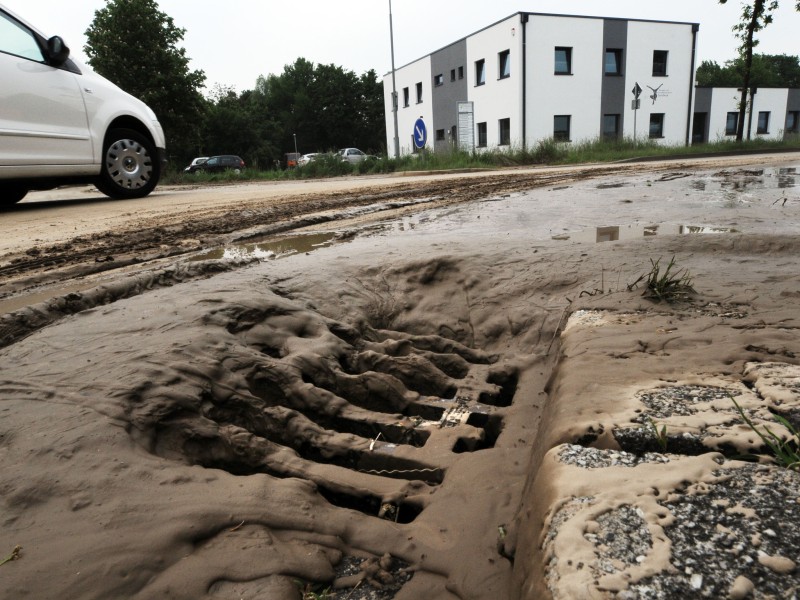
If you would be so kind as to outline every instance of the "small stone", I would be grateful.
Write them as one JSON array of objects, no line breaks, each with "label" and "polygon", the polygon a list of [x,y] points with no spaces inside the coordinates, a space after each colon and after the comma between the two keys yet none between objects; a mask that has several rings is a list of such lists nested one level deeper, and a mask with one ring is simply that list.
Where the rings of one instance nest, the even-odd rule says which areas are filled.
[{"label": "small stone", "polygon": [[695,590],[700,590],[703,585],[703,575],[698,573],[691,576],[690,583],[691,587]]}]

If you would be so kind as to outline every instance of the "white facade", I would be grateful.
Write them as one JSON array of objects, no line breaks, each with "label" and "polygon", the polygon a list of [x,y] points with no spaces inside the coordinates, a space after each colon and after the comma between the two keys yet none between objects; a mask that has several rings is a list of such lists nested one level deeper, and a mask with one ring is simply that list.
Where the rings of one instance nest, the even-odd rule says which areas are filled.
[{"label": "white facade", "polygon": [[[782,140],[789,136],[800,134],[800,89],[776,88],[756,88],[745,112],[743,134],[744,139],[759,139]],[[741,99],[741,88],[697,88],[694,108],[693,143],[730,141],[735,140]]]},{"label": "white facade", "polygon": [[[429,133],[428,149],[440,149],[464,142],[454,139],[457,107],[460,102],[471,102],[474,150],[532,147],[548,137],[570,142],[596,139],[601,136],[630,137],[646,138],[669,144],[688,143],[692,101],[697,24],[614,19],[519,12],[395,71],[399,103],[398,126],[401,154],[413,151],[411,140],[415,120],[423,117]],[[392,73],[384,77],[387,141],[390,156],[394,148],[394,117],[391,103]],[[634,113],[632,89],[637,82],[642,90],[639,108]],[[421,82],[424,100],[416,106],[415,89]],[[618,68],[610,73],[606,65],[609,52]],[[404,105],[404,89],[409,89],[411,106]],[[482,71],[484,81],[476,79]]]},{"label": "white facade", "polygon": [[[413,139],[414,125],[417,119],[422,118],[430,131],[433,120],[432,115],[431,75],[430,56],[426,56],[403,68],[401,78],[399,69],[396,74],[398,105],[398,136],[401,155],[411,153],[414,146]],[[392,108],[392,79],[390,74],[384,80],[384,97],[385,113],[387,117],[387,147],[389,154],[393,156],[394,142],[394,126]]]}]

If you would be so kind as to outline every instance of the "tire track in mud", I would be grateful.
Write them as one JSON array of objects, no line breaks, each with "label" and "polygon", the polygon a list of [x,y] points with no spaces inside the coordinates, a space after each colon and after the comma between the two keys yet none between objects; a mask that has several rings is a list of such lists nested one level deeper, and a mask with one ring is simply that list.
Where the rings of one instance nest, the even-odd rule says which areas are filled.
[{"label": "tire track in mud", "polygon": [[192,348],[192,355],[214,368],[190,367],[174,357],[162,360],[165,365],[185,365],[159,369],[127,396],[130,434],[154,455],[241,475],[264,473],[278,478],[297,477],[311,481],[330,504],[401,523],[410,523],[421,513],[432,491],[444,481],[449,464],[458,455],[493,447],[503,428],[503,408],[512,404],[517,382],[517,371],[494,356],[435,335],[419,336],[388,330],[360,331],[273,297],[257,306],[228,305],[210,310],[203,318],[204,337],[215,342]]}]

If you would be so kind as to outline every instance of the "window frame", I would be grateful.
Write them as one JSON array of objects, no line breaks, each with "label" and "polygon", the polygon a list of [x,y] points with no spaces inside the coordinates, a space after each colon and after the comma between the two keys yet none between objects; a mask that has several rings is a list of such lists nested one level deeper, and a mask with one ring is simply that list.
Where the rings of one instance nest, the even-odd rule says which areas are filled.
[{"label": "window frame", "polygon": [[488,133],[487,122],[478,122],[476,125],[477,129],[477,133],[476,137],[477,141],[477,147],[484,148],[488,146]]},{"label": "window frame", "polygon": [[[601,135],[604,140],[616,140],[620,139],[621,133],[620,129],[621,117],[621,113],[608,113],[603,115]],[[614,130],[612,134],[608,132],[606,127],[607,117],[614,117]]]},{"label": "window frame", "polygon": [[[623,49],[619,48],[606,48],[604,56],[604,76],[623,76],[622,65]],[[610,71],[608,67],[609,66],[608,61],[609,55],[614,56],[615,69]]]},{"label": "window frame", "polygon": [[511,146],[511,133],[510,118],[504,118],[498,120],[498,146]]},{"label": "window frame", "polygon": [[[572,47],[556,46],[554,49],[554,75],[564,76],[573,75]],[[559,52],[564,52],[564,61],[566,64],[566,70],[559,70],[559,63],[558,56]]]},{"label": "window frame", "polygon": [[510,53],[510,49],[507,49],[498,53],[498,79],[500,80],[508,78],[511,76]]},{"label": "window frame", "polygon": [[458,79],[461,80],[464,78],[464,68],[463,66],[459,66],[458,69]]},{"label": "window frame", "polygon": [[[553,128],[553,139],[558,142],[571,142],[571,115],[554,115]],[[566,119],[566,127],[564,128],[558,126],[558,119]]]},{"label": "window frame", "polygon": [[486,70],[485,59],[480,59],[475,62],[475,78],[476,80],[475,87],[485,85],[486,81]]},{"label": "window frame", "polygon": [[[757,130],[756,134],[769,134],[769,128],[771,117],[771,111],[758,111]],[[762,117],[764,117],[764,122],[762,127]]]},{"label": "window frame", "polygon": [[[664,77],[668,76],[668,68],[669,50],[653,50],[652,77]],[[663,60],[657,60],[657,55],[663,55]]]},{"label": "window frame", "polygon": [[450,81],[452,82],[456,81],[456,69],[454,68],[450,70]]},{"label": "window frame", "polygon": [[[651,113],[649,122],[648,135],[649,139],[664,139],[664,131],[665,113]],[[654,134],[653,127],[655,122],[658,127],[657,134]],[[654,121],[654,117],[658,117],[659,118]]]},{"label": "window frame", "polygon": [[[787,111],[785,126],[785,133],[796,133],[800,132],[800,111]],[[790,118],[792,122],[790,127]]]},{"label": "window frame", "polygon": [[423,86],[422,82],[418,82],[416,85],[416,95],[417,99],[416,104],[421,104],[423,101]]},{"label": "window frame", "polygon": [[410,94],[409,87],[404,87],[403,90],[403,107],[409,107],[410,105]]},{"label": "window frame", "polygon": [[[739,110],[735,111],[728,111],[726,115],[725,136],[733,136],[737,135],[739,118]],[[731,120],[733,116],[733,123],[731,128]]]},{"label": "window frame", "polygon": [[445,133],[445,129],[436,129],[435,132],[435,141],[444,141],[446,138]]},{"label": "window frame", "polygon": [[440,87],[444,85],[444,78],[443,74],[438,74],[433,77],[434,88],[435,87]]}]

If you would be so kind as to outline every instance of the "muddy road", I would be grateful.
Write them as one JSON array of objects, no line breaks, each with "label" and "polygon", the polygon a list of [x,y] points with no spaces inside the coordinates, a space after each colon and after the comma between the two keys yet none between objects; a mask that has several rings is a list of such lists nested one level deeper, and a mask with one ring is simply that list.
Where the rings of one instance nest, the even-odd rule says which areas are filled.
[{"label": "muddy road", "polygon": [[25,305],[21,296],[34,293],[30,301],[41,301],[46,285],[64,285],[79,277],[132,269],[219,246],[232,241],[283,233],[309,225],[356,219],[363,221],[516,192],[543,187],[557,188],[579,180],[612,175],[654,174],[701,169],[732,168],[742,164],[772,164],[781,156],[768,155],[761,157],[715,158],[569,167],[513,169],[454,174],[359,177],[307,182],[259,183],[201,187],[163,187],[146,199],[127,201],[109,201],[93,188],[76,187],[30,194],[23,203],[2,212],[3,234],[0,244],[0,313]]}]

